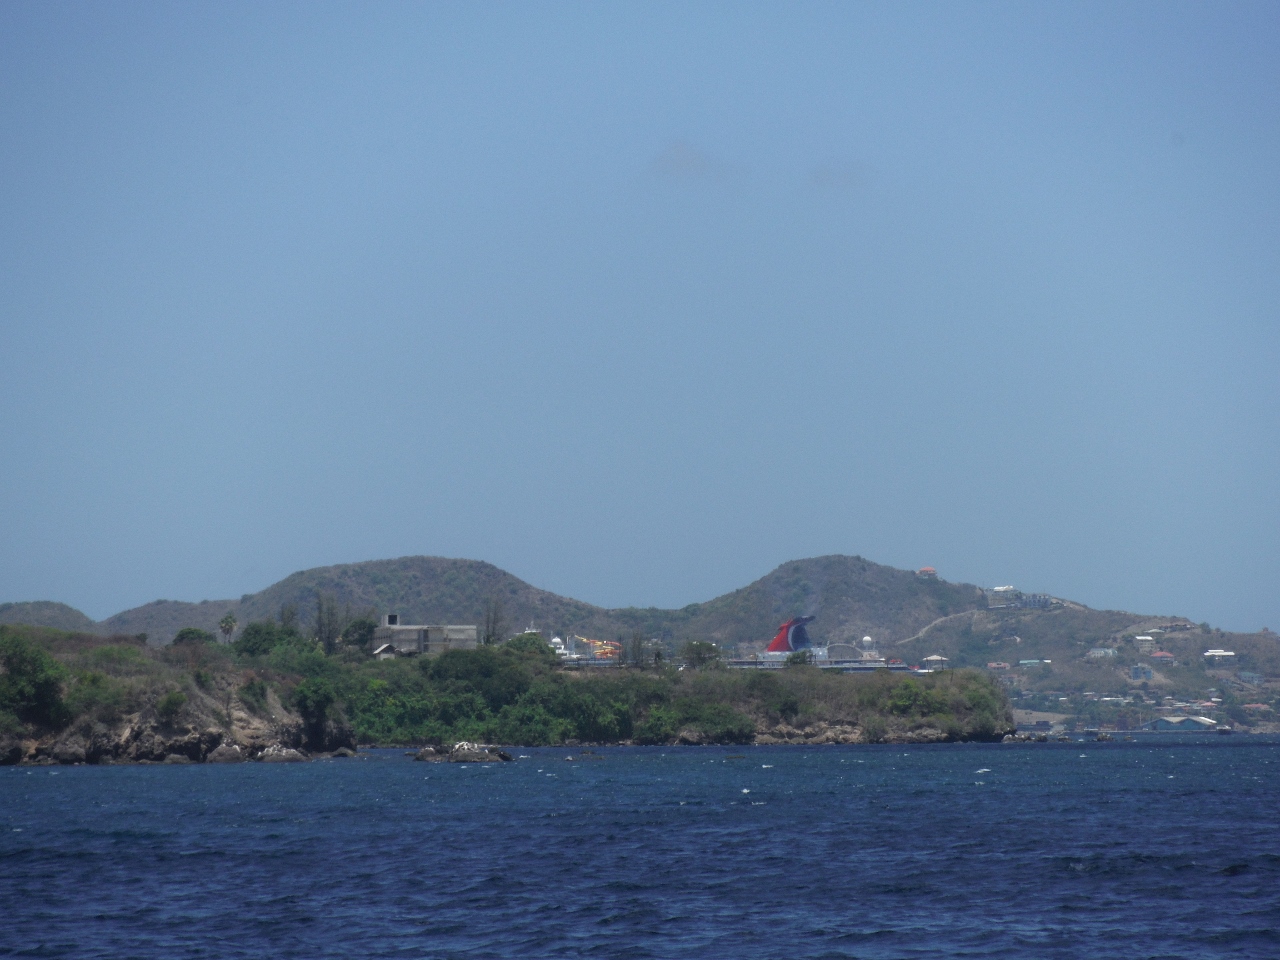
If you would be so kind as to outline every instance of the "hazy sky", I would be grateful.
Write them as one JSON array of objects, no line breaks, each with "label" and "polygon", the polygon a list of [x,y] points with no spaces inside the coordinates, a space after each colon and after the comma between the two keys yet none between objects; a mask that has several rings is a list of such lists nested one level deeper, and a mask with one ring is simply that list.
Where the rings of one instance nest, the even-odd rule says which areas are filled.
[{"label": "hazy sky", "polygon": [[785,560],[839,552],[985,585],[1010,583],[1104,607],[1183,615],[1234,629],[1280,628],[1280,4],[1187,4],[330,4],[2,4],[0,27],[0,600],[61,599],[98,618],[150,600],[237,597],[309,566],[423,553],[488,560],[538,586],[601,605],[684,606],[744,585]]}]

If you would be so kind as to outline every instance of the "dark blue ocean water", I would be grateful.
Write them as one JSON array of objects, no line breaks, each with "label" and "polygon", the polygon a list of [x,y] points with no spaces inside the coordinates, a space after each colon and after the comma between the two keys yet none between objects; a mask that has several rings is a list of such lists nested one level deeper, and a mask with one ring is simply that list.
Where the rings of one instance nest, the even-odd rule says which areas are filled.
[{"label": "dark blue ocean water", "polygon": [[960,957],[1280,957],[1280,742],[1242,736],[1195,742],[1152,738],[1134,743],[1095,744],[599,749],[602,760],[564,761],[577,750],[523,750],[516,764],[427,765],[384,750],[365,758],[292,765],[0,768],[0,955],[62,957],[633,957],[637,958]]}]

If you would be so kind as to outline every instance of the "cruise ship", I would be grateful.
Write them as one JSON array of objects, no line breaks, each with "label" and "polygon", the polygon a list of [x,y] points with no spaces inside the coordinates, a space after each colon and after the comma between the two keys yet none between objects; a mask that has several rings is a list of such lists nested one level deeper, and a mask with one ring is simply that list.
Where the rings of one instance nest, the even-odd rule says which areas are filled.
[{"label": "cruise ship", "polygon": [[933,670],[910,666],[901,659],[886,658],[879,653],[872,638],[865,635],[860,643],[835,643],[824,646],[813,645],[805,628],[816,617],[796,617],[780,625],[774,638],[763,653],[747,658],[729,660],[727,666],[740,669],[783,669],[793,654],[804,650],[810,654],[810,663],[820,669],[846,673],[856,673],[886,670],[901,672],[931,672]]}]

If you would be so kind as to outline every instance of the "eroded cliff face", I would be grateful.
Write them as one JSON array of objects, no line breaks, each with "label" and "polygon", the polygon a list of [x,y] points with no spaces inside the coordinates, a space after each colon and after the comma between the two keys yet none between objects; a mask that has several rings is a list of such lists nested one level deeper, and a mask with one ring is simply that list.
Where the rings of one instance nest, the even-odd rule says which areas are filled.
[{"label": "eroded cliff face", "polygon": [[181,706],[162,715],[153,703],[132,714],[107,720],[86,715],[64,729],[33,737],[0,736],[0,764],[48,764],[187,763],[254,761],[272,762],[305,760],[317,755],[352,754],[357,744],[348,724],[328,718],[320,725],[306,725],[298,714],[284,706],[269,687],[259,703],[246,704],[236,695],[233,677],[213,679],[207,690],[192,692]]}]

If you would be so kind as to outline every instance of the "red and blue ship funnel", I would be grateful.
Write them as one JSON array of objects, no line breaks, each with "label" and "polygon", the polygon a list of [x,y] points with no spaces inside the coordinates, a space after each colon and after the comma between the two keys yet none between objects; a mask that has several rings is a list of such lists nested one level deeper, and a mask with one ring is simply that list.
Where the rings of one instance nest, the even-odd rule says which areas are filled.
[{"label": "red and blue ship funnel", "polygon": [[808,648],[812,645],[805,629],[805,624],[813,621],[816,617],[796,617],[781,625],[776,636],[767,648],[767,652],[774,653],[783,652],[791,652]]}]

